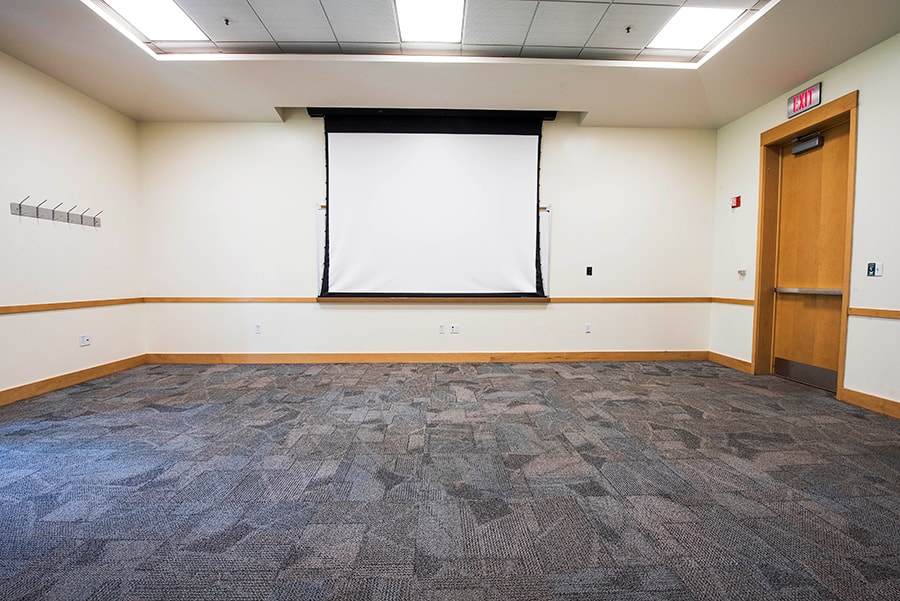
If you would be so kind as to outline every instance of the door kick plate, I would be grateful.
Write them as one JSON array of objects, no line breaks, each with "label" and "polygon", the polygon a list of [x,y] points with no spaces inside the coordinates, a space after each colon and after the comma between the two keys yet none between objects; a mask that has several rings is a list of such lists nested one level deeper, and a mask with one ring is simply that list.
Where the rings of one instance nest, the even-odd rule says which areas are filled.
[{"label": "door kick plate", "polygon": [[776,375],[805,384],[833,392],[837,391],[837,372],[832,370],[782,358],[776,357],[774,361],[773,372]]}]

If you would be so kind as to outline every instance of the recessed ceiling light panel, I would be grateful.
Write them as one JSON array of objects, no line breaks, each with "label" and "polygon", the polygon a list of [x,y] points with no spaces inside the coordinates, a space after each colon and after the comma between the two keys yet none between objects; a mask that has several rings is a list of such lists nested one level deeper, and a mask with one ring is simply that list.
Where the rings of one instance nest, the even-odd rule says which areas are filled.
[{"label": "recessed ceiling light panel", "polygon": [[648,45],[648,48],[690,50],[701,50],[730,26],[745,10],[738,9],[682,7]]},{"label": "recessed ceiling light panel", "polygon": [[456,43],[461,42],[464,0],[395,0],[401,40],[403,42],[433,42]]},{"label": "recessed ceiling light panel", "polygon": [[106,4],[148,39],[152,41],[204,41],[209,39],[173,0],[104,0]]}]

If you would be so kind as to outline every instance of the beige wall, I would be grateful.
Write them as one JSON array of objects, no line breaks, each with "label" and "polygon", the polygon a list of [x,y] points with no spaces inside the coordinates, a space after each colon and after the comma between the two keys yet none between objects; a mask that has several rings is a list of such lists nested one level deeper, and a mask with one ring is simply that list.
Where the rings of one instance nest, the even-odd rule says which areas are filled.
[{"label": "beige wall", "polygon": [[[297,113],[284,124],[150,124],[140,126],[145,251],[145,292],[147,296],[316,296],[317,290],[316,210],[326,194],[323,122]],[[579,127],[574,116],[564,115],[544,127],[541,172],[541,201],[552,206],[550,257],[550,295],[554,297],[615,296],[708,296],[711,237],[711,198],[716,140],[712,131],[598,129]],[[623,305],[479,306],[453,305],[352,306],[247,304],[219,305],[147,305],[149,352],[444,352],[642,350],[706,350],[710,309],[705,305]],[[460,325],[460,335],[437,334],[440,323]],[[594,266],[594,277],[585,277],[586,265]],[[584,323],[592,323],[593,333],[584,334]],[[263,334],[255,334],[255,324],[262,325]]]},{"label": "beige wall", "polygon": [[[11,58],[0,53],[0,133],[0,193],[3,214],[0,218],[0,306],[140,296],[139,249],[137,167],[137,127],[132,121]],[[141,305],[17,315],[0,315],[0,389],[38,380],[144,353]],[[46,206],[68,209],[77,204],[79,212],[91,206],[91,215],[103,209],[101,229],[10,215],[9,202],[19,202],[28,195],[31,205],[48,198]],[[88,333],[94,338],[90,347],[78,347],[79,335]]]},{"label": "beige wall", "polygon": [[[102,228],[96,229],[9,216],[0,219],[3,259],[0,263],[0,305],[143,296],[315,296],[317,289],[317,208],[325,194],[324,134],[321,123],[298,112],[284,124],[137,124],[10,58],[0,54],[0,123],[5,138],[0,150],[0,186],[6,203],[31,197],[104,210]],[[147,352],[411,352],[707,350],[750,361],[753,307],[713,304],[611,304],[371,306],[248,304],[153,304],[0,316],[0,389]],[[574,116],[564,114],[544,128],[540,197],[552,210],[549,294],[554,297],[705,296],[752,299],[754,292],[760,133],[784,121],[786,94],[715,132],[579,127]],[[900,244],[894,230],[900,219],[900,175],[892,146],[900,131],[894,100],[900,92],[900,38],[896,37],[796,88],[821,80],[825,102],[860,89],[857,190],[850,306],[900,311]],[[889,361],[900,349],[898,322],[853,316],[849,327],[846,387],[871,394],[900,400],[900,376]],[[865,262],[884,261],[884,278],[865,278]],[[460,335],[437,334],[439,324],[460,323]],[[78,334],[94,335],[91,347],[78,348]],[[730,210],[729,197],[740,193],[744,206]],[[584,276],[586,265],[594,266],[594,277]]]}]

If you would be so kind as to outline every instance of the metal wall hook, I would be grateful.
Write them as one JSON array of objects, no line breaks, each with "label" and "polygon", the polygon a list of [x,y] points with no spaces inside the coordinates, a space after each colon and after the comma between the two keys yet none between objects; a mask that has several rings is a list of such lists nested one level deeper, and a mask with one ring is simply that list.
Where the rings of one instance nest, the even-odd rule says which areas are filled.
[{"label": "metal wall hook", "polygon": [[91,209],[90,206],[80,213],[75,213],[75,209],[79,206],[77,204],[73,205],[69,210],[58,210],[65,202],[60,202],[51,209],[41,207],[49,200],[45,199],[38,204],[34,206],[26,204],[30,197],[30,194],[19,202],[10,202],[10,214],[21,217],[25,217],[85,225],[93,227],[101,227],[101,221],[99,217],[103,212],[102,210],[92,217],[85,219],[86,215]]},{"label": "metal wall hook", "polygon": [[46,203],[48,199],[44,199],[42,202],[37,205],[34,209],[34,213],[33,217],[40,219],[40,218],[44,218],[46,219],[50,217],[45,215],[42,216],[41,210],[41,206],[45,203]]}]

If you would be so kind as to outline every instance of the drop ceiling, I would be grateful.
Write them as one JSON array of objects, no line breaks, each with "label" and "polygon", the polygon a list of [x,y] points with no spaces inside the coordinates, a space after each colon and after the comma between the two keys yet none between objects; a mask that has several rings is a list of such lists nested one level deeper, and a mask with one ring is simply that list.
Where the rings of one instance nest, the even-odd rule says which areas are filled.
[{"label": "drop ceiling", "polygon": [[[208,42],[166,42],[143,38],[154,53],[293,53],[479,56],[697,62],[719,41],[715,39],[705,48],[689,51],[646,48],[651,40],[682,6],[740,9],[744,12],[722,36],[751,19],[767,5],[778,0],[622,0],[603,1],[543,0],[465,0],[461,43],[405,43],[401,39],[394,0],[177,0],[178,5],[209,38]],[[102,0],[88,0],[103,9],[106,5]]]},{"label": "drop ceiling", "polygon": [[[278,121],[286,108],[311,106],[547,110],[578,113],[584,126],[717,128],[900,32],[900,0],[782,0],[768,3],[751,0],[636,0],[604,2],[565,0],[468,0],[461,45],[411,45],[400,42],[392,0],[177,0],[213,40],[207,45],[149,43],[158,57],[140,49],[79,0],[1,0],[0,5],[0,50],[137,121]],[[764,13],[738,37],[719,52],[654,53],[645,44],[681,5],[725,6]]]}]

